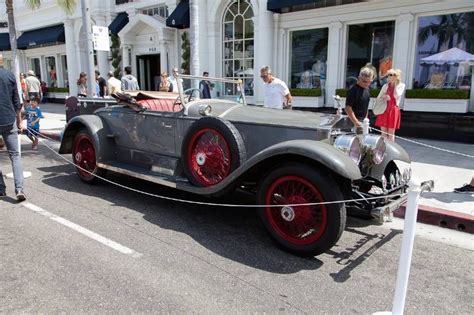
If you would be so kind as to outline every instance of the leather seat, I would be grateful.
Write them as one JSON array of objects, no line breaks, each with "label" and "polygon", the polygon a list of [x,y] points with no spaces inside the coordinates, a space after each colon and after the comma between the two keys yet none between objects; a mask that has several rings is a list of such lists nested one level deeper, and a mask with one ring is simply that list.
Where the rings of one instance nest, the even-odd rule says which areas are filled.
[{"label": "leather seat", "polygon": [[180,104],[174,106],[175,99],[144,99],[142,100],[137,101],[137,103],[144,107],[149,111],[168,112],[177,112],[181,111],[182,107]]}]

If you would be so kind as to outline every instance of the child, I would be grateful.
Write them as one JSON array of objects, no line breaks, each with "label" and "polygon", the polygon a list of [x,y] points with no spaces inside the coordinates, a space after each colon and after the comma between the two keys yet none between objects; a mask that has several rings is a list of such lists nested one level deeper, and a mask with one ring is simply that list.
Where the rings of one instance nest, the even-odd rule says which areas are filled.
[{"label": "child", "polygon": [[44,118],[41,111],[39,107],[38,108],[39,99],[33,96],[30,100],[30,105],[26,108],[27,130],[27,135],[29,139],[33,142],[32,147],[33,150],[36,150],[38,145],[38,137],[40,125],[39,123],[41,118]]}]

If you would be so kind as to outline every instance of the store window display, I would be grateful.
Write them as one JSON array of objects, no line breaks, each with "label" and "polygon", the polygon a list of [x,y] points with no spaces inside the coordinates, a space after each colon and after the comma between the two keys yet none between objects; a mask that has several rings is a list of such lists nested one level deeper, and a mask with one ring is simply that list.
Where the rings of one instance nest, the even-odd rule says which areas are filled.
[{"label": "store window display", "polygon": [[415,59],[415,69],[412,81],[413,88],[440,89],[470,89],[472,86],[472,60],[474,60],[474,37],[471,36],[474,29],[474,11],[469,12],[463,12],[444,15],[428,16],[419,17],[418,22],[417,43]]},{"label": "store window display", "polygon": [[394,38],[395,21],[387,21],[384,22],[349,25],[348,47],[346,69],[346,88],[350,88],[356,81],[360,69],[367,66],[373,70],[374,74],[374,80],[370,88],[380,88],[383,84],[387,82],[387,71],[393,67],[392,57]]},{"label": "store window display", "polygon": [[317,29],[298,31],[292,32],[291,37],[291,54],[292,58],[291,65],[291,80],[290,84],[291,88],[301,88],[305,89],[320,88],[324,90],[325,86],[327,66],[326,67],[327,54],[328,28]]}]

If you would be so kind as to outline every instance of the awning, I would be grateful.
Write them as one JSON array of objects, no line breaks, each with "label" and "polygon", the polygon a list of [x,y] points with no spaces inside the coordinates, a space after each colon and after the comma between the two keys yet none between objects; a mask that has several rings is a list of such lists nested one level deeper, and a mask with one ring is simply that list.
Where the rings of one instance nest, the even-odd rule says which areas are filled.
[{"label": "awning", "polygon": [[109,26],[109,29],[111,33],[116,35],[117,34],[128,24],[129,20],[128,14],[125,12],[121,12],[123,13],[119,13],[111,23]]},{"label": "awning", "polygon": [[267,10],[278,13],[281,13],[281,9],[287,7],[305,4],[308,4],[318,2],[314,0],[268,0],[267,3]]},{"label": "awning", "polygon": [[65,43],[65,39],[64,26],[62,25],[58,25],[44,28],[25,32],[19,37],[17,41],[17,45],[18,49],[25,49],[40,45],[61,43]]},{"label": "awning", "polygon": [[176,8],[167,19],[165,24],[169,27],[181,29],[189,28],[190,24],[189,1],[187,0],[182,0],[178,5]]},{"label": "awning", "polygon": [[10,44],[9,33],[0,33],[0,50],[11,50]]}]

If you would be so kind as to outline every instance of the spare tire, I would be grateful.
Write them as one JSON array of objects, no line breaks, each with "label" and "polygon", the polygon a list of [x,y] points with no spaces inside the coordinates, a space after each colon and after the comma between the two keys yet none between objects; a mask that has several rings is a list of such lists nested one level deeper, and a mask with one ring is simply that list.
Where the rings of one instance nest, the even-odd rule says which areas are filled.
[{"label": "spare tire", "polygon": [[184,139],[182,147],[182,157],[184,173],[190,182],[197,186],[206,187],[218,184],[243,163],[246,158],[246,152],[243,140],[238,130],[228,121],[215,117],[203,117],[192,124],[187,133]]}]

